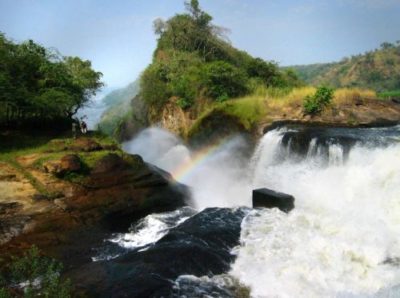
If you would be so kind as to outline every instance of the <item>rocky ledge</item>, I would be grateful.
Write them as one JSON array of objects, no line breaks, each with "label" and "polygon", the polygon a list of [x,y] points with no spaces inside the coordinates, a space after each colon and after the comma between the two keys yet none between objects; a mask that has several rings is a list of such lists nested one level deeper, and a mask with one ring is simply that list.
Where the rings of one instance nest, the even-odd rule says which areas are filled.
[{"label": "rocky ledge", "polygon": [[43,150],[25,155],[20,155],[0,162],[0,251],[3,261],[7,261],[7,255],[14,254],[31,246],[35,245],[47,255],[59,259],[68,267],[90,261],[93,245],[100,242],[112,232],[125,230],[135,220],[150,213],[172,210],[183,205],[188,197],[188,191],[185,186],[177,184],[170,175],[144,162],[140,156],[124,154],[117,146],[100,144],[89,138],[81,138],[77,140],[67,139],[52,141]]}]

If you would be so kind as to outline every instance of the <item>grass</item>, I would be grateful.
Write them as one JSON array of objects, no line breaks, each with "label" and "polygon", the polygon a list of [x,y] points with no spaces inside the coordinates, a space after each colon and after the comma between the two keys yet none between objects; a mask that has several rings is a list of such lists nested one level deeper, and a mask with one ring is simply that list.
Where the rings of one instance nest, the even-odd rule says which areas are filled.
[{"label": "grass", "polygon": [[[33,162],[32,167],[40,169],[45,162],[59,159],[66,154],[77,153],[75,152],[64,149],[73,143],[73,139],[66,135],[45,135],[35,134],[31,135],[24,133],[14,131],[7,134],[0,134],[1,147],[0,148],[0,161],[8,164],[20,172],[32,185],[39,193],[51,197],[55,194],[49,192],[45,186],[39,181],[24,167],[18,162],[18,158],[24,156],[32,154],[39,154],[38,159]],[[86,153],[81,151],[78,155],[81,159],[83,168],[82,173],[78,176],[82,176],[88,172],[87,169],[93,166],[97,160],[109,153],[114,151],[104,150]],[[109,137],[97,132],[92,132],[89,137],[103,145],[115,145],[115,141]]]},{"label": "grass", "polygon": [[335,91],[334,95],[333,102],[338,105],[345,104],[350,104],[354,103],[354,101],[365,99],[377,98],[376,92],[372,90],[367,89],[351,88],[340,88]]},{"label": "grass", "polygon": [[394,90],[392,91],[387,91],[379,93],[378,92],[378,97],[382,99],[386,99],[391,100],[393,98],[400,98],[400,90]]},{"label": "grass", "polygon": [[227,101],[218,106],[217,109],[228,115],[232,116],[238,119],[243,126],[244,126],[246,130],[250,130],[254,124],[261,120],[265,116],[267,112],[264,99],[259,97],[253,97],[249,96],[240,99]]},{"label": "grass", "polygon": [[[290,89],[260,87],[256,88],[253,94],[240,98],[232,99],[222,103],[214,103],[205,110],[196,120],[188,130],[188,137],[193,136],[201,130],[202,124],[208,118],[213,115],[218,113],[235,117],[240,124],[242,124],[245,129],[249,131],[261,121],[268,119],[273,119],[273,116],[285,114],[289,114],[303,108],[303,100],[308,96],[314,95],[317,89],[314,87],[309,86]],[[341,88],[335,90],[332,105],[338,106],[346,104],[352,104],[357,100],[361,100],[365,98],[377,98],[376,92],[368,89],[350,88]]]}]

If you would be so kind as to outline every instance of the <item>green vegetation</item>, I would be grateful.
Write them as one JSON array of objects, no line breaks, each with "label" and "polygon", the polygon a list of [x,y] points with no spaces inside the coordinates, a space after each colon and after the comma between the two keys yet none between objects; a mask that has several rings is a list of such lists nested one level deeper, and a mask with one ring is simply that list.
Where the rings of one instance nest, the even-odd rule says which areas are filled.
[{"label": "green vegetation", "polygon": [[29,297],[64,298],[71,297],[71,285],[69,280],[62,281],[60,275],[63,268],[62,264],[53,259],[41,256],[39,250],[33,245],[29,250],[25,252],[23,256],[19,257],[13,257],[11,263],[0,271],[0,298],[17,297]]},{"label": "green vegetation", "polygon": [[134,81],[127,86],[123,88],[115,90],[110,93],[102,99],[102,102],[108,107],[102,115],[100,122],[98,126],[99,130],[110,136],[114,136],[117,130],[121,123],[125,121],[134,113],[133,108],[133,100],[139,92],[139,81]]},{"label": "green vegetation", "polygon": [[388,91],[382,92],[378,94],[378,97],[384,99],[390,99],[394,98],[399,99],[400,97],[400,90],[394,90],[392,91]]},{"label": "green vegetation", "polygon": [[301,66],[293,66],[292,68],[296,70],[300,78],[313,85],[320,85],[322,84],[332,86],[337,88],[342,87],[350,87],[369,88],[378,92],[400,90],[400,43],[393,44],[384,42],[379,49],[367,52],[362,55],[358,55],[343,59],[339,62],[324,64],[316,64]]},{"label": "green vegetation", "polygon": [[[0,141],[2,145],[0,148],[0,162],[6,163],[20,172],[32,185],[39,193],[50,199],[57,197],[58,193],[52,193],[37,179],[32,174],[27,168],[21,165],[19,158],[29,155],[35,155],[35,160],[32,164],[31,167],[41,170],[45,162],[59,159],[68,154],[77,154],[82,162],[82,167],[80,173],[68,173],[62,178],[73,182],[77,182],[86,177],[94,163],[102,157],[109,153],[117,153],[122,154],[121,150],[103,150],[91,152],[76,152],[70,147],[74,145],[74,140],[68,136],[59,136],[56,138],[51,135],[31,135],[24,133],[15,132],[5,137],[0,134]],[[119,148],[113,139],[99,132],[91,133],[90,138],[104,147],[110,147]]]},{"label": "green vegetation", "polygon": [[154,29],[158,37],[158,43],[153,57],[153,61],[142,74],[140,81],[140,95],[153,111],[153,115],[159,116],[159,112],[172,97],[178,98],[175,103],[183,109],[194,111],[199,111],[196,107],[200,101],[221,102],[251,93],[258,86],[269,86],[284,87],[302,85],[293,70],[280,71],[274,62],[267,62],[259,58],[254,58],[245,52],[235,49],[227,40],[224,34],[225,30],[212,24],[212,17],[201,9],[197,0],[186,1],[187,13],[177,15],[166,21],[158,19],[154,22]]},{"label": "green vegetation", "polygon": [[13,42],[0,33],[0,124],[12,122],[16,123],[27,122],[31,120],[46,121],[58,119],[69,119],[76,113],[78,109],[88,102],[90,98],[103,85],[100,81],[102,74],[93,70],[90,61],[84,61],[77,57],[64,57],[54,50],[47,49],[31,40],[18,44]]},{"label": "green vegetation", "polygon": [[304,98],[303,106],[305,113],[310,114],[316,114],[321,112],[325,106],[329,105],[331,102],[333,97],[334,91],[332,88],[326,87],[319,87],[316,91],[314,95],[311,96],[309,95]]}]

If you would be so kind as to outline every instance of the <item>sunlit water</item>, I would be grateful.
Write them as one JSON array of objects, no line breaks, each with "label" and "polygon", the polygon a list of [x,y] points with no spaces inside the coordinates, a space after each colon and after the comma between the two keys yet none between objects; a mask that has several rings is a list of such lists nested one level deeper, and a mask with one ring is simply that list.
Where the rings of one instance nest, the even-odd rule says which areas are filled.
[{"label": "sunlit water", "polygon": [[[384,131],[370,129],[373,135],[366,135],[363,142],[358,142],[347,148],[333,137],[322,145],[318,136],[309,141],[306,154],[299,155],[291,149],[291,140],[283,142],[287,129],[278,129],[268,132],[260,141],[250,161],[240,154],[244,140],[239,137],[231,139],[226,146],[216,151],[203,162],[195,165],[184,176],[175,177],[192,188],[196,208],[201,209],[210,206],[226,206],[251,205],[251,189],[265,187],[291,194],[296,198],[296,208],[287,215],[276,209],[259,209],[251,211],[242,222],[241,245],[232,250],[238,255],[229,274],[251,288],[252,297],[399,297],[400,271],[400,158],[399,127],[393,128],[390,136],[384,135]],[[188,163],[194,154],[176,136],[157,128],[152,128],[145,131],[132,141],[124,144],[125,151],[142,155],[145,160],[173,173],[183,163]],[[168,230],[169,226],[154,218],[142,224],[155,233],[143,233],[144,229],[119,237],[118,241],[127,246],[149,241],[148,237],[156,240]],[[220,285],[222,278],[217,278]]]}]

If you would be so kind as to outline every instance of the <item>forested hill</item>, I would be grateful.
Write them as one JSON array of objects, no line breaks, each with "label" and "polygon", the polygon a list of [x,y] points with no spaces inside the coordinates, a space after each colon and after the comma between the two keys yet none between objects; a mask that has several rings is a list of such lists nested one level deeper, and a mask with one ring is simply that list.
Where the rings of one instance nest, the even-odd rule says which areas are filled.
[{"label": "forested hill", "polygon": [[301,79],[310,84],[317,85],[326,84],[335,87],[356,87],[371,88],[377,91],[388,91],[400,89],[400,41],[397,41],[395,45],[387,42],[383,43],[380,48],[366,53],[342,59],[342,61],[334,63],[322,64],[300,65],[290,67],[296,71]]},{"label": "forested hill", "polygon": [[101,130],[109,135],[113,135],[116,130],[120,124],[128,115],[134,113],[131,108],[141,111],[138,106],[134,106],[133,100],[139,92],[139,82],[140,81],[136,80],[123,88],[118,89],[111,92],[102,99],[102,101],[107,107],[107,108],[102,115],[100,121],[99,126]]},{"label": "forested hill", "polygon": [[167,20],[157,19],[154,23],[154,30],[159,39],[153,57],[153,61],[142,74],[140,86],[141,96],[153,111],[155,116],[159,115],[159,111],[172,97],[178,106],[184,109],[194,111],[200,101],[220,102],[251,93],[258,85],[282,87],[300,84],[292,71],[281,71],[275,63],[252,57],[247,53],[233,47],[225,36],[226,30],[213,24],[212,17],[201,9],[197,0],[185,1],[186,13],[178,14]]},{"label": "forested hill", "polygon": [[132,98],[136,96],[139,91],[139,84],[138,80],[135,80],[125,87],[118,89],[112,91],[105,96],[102,100],[102,101],[106,106],[110,107],[122,104],[122,103],[129,102]]}]

